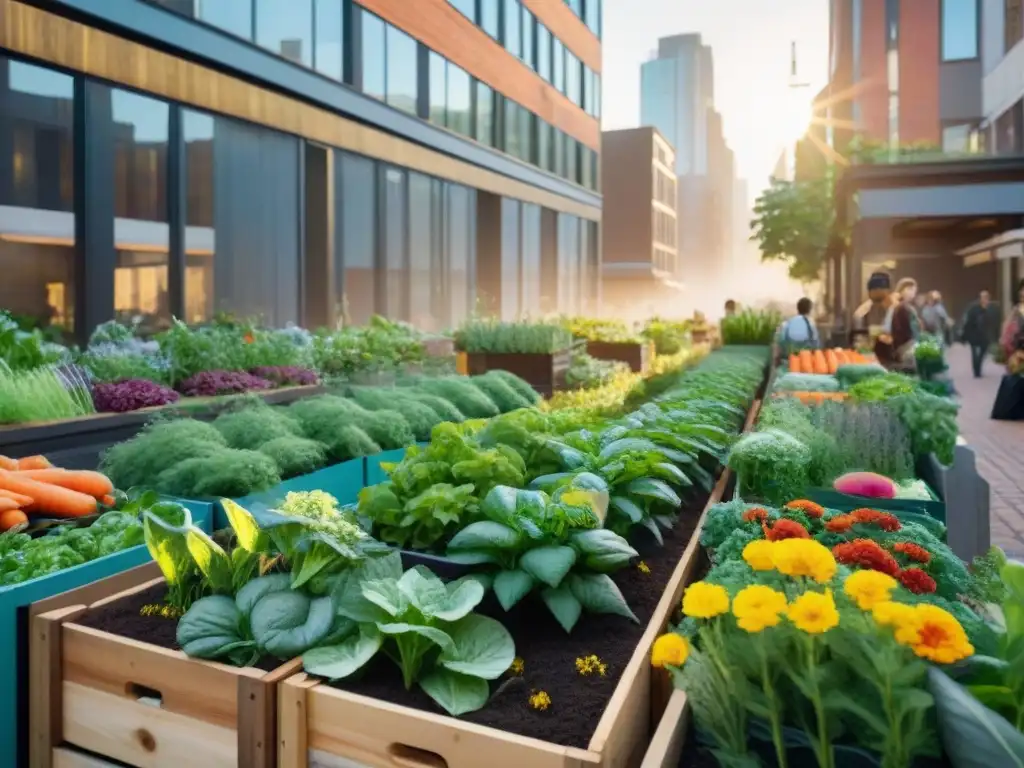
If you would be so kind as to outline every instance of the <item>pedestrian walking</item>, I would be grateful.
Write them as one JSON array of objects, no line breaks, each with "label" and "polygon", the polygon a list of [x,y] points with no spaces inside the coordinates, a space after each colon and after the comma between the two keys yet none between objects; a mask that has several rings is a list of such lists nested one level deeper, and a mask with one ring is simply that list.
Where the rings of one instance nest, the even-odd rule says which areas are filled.
[{"label": "pedestrian walking", "polygon": [[982,378],[984,360],[993,342],[999,338],[1000,317],[998,308],[991,300],[989,291],[982,289],[978,299],[969,305],[962,320],[960,338],[971,348],[972,370],[975,378]]}]

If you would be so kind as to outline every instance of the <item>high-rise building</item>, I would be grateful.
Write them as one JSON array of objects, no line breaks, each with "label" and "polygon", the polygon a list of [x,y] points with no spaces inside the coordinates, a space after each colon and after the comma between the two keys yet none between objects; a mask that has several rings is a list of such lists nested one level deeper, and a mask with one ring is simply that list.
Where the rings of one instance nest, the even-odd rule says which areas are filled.
[{"label": "high-rise building", "polygon": [[44,4],[0,0],[0,307],[84,336],[98,323],[116,317],[141,316],[147,328],[165,327],[172,317],[200,323],[223,311],[273,324],[333,325],[342,315],[357,323],[376,313],[434,328],[457,324],[480,304],[505,318],[548,310],[587,312],[599,295],[601,0],[415,0],[53,0]]},{"label": "high-rise building", "polygon": [[949,152],[969,151],[978,145],[978,129],[983,116],[981,98],[981,0],[830,0],[830,83],[817,102],[827,123],[834,126],[833,146],[843,151],[855,134],[886,146],[931,145]]}]

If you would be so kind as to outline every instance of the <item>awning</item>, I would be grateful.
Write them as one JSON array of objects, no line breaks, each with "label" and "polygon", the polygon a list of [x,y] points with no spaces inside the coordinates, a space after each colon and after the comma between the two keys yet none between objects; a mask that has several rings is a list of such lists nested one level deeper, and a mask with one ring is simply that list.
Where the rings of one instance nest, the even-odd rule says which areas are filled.
[{"label": "awning", "polygon": [[999,260],[1020,257],[1024,257],[1024,228],[1009,230],[981,241],[958,251],[957,255],[964,258],[964,266],[968,267]]}]

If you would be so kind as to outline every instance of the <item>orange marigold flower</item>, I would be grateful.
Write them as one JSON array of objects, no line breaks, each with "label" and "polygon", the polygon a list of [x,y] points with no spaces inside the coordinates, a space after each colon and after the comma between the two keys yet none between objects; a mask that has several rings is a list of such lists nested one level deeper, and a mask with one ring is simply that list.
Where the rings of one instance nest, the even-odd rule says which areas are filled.
[{"label": "orange marigold flower", "polygon": [[806,528],[798,522],[786,519],[778,519],[770,529],[763,524],[766,538],[770,541],[780,541],[786,539],[809,539],[810,535]]},{"label": "orange marigold flower", "polygon": [[896,577],[900,571],[899,564],[892,555],[877,543],[869,539],[857,539],[851,542],[846,542],[836,545],[832,551],[837,561],[845,565],[872,569]]},{"label": "orange marigold flower", "polygon": [[913,567],[900,572],[896,575],[902,585],[910,591],[916,594],[931,594],[936,591],[937,585],[934,579],[928,574],[919,568]]},{"label": "orange marigold flower", "polygon": [[768,511],[762,507],[753,507],[743,512],[742,519],[745,522],[763,522],[767,520],[769,516]]},{"label": "orange marigold flower", "polygon": [[243,342],[247,344],[251,344],[255,341],[253,334],[247,332],[243,337]]},{"label": "orange marigold flower", "polygon": [[854,522],[864,524],[873,525],[887,532],[895,532],[900,530],[902,526],[898,518],[892,514],[865,508],[853,510],[850,514]]},{"label": "orange marigold flower", "polygon": [[850,515],[836,515],[825,523],[826,530],[835,533],[846,533],[852,528],[854,521]]},{"label": "orange marigold flower", "polygon": [[931,555],[929,551],[923,547],[913,542],[898,542],[893,546],[893,550],[897,553],[902,554],[912,560],[925,564],[929,563],[931,559]]},{"label": "orange marigold flower", "polygon": [[824,515],[825,510],[821,505],[806,499],[799,499],[788,502],[785,506],[788,509],[803,512],[812,518],[819,519]]}]

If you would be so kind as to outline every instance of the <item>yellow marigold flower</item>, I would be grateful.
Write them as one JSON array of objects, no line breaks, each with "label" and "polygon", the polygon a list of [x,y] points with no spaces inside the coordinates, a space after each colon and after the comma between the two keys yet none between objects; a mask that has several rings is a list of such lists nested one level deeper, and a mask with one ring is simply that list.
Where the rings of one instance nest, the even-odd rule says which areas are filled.
[{"label": "yellow marigold flower", "polygon": [[690,652],[690,645],[687,639],[675,633],[670,632],[657,638],[652,648],[651,659],[652,666],[659,668],[667,666],[681,666],[685,664]]},{"label": "yellow marigold flower", "polygon": [[975,650],[969,641],[963,628],[954,616],[940,607],[929,604],[920,604],[915,606],[902,625],[896,628],[896,641],[911,647],[917,656],[942,664],[952,664],[973,654]]},{"label": "yellow marigold flower", "polygon": [[709,619],[727,612],[729,608],[729,596],[724,587],[700,581],[691,585],[685,590],[682,603],[682,610],[685,615],[694,618]]},{"label": "yellow marigold flower", "polygon": [[750,542],[744,547],[742,554],[743,558],[752,569],[759,571],[766,571],[771,570],[775,567],[772,554],[773,552],[774,543],[770,541],[762,539],[758,539]]},{"label": "yellow marigold flower", "polygon": [[580,675],[585,676],[596,673],[601,676],[605,676],[607,669],[607,665],[600,660],[598,656],[592,654],[585,657],[578,657],[575,661],[576,668]]},{"label": "yellow marigold flower", "polygon": [[804,539],[794,538],[778,541],[773,544],[772,555],[775,566],[781,573],[794,577],[809,577],[820,583],[826,583],[832,579],[837,569],[835,558],[829,549],[813,539]]},{"label": "yellow marigold flower", "polygon": [[786,597],[783,593],[763,585],[753,585],[745,588],[736,595],[732,603],[732,611],[737,620],[738,626],[748,632],[752,633],[759,632],[768,627],[776,626],[780,620],[780,614],[786,610],[787,604]]},{"label": "yellow marigold flower", "polygon": [[901,626],[912,620],[914,612],[913,606],[895,602],[887,601],[875,604],[872,609],[872,617],[879,626],[897,627]]},{"label": "yellow marigold flower", "polygon": [[636,566],[639,571],[645,575],[650,574],[651,571],[649,567],[646,563],[647,562],[640,560]]},{"label": "yellow marigold flower", "polygon": [[528,702],[530,707],[539,711],[544,711],[548,709],[552,702],[552,701],[548,693],[542,690],[534,693],[529,696]]},{"label": "yellow marigold flower", "polygon": [[522,675],[525,669],[525,661],[520,657],[515,657],[512,662],[508,671],[515,675]]},{"label": "yellow marigold flower", "polygon": [[839,615],[831,591],[825,593],[807,592],[803,594],[790,604],[787,610],[787,615],[790,621],[800,630],[809,634],[821,634],[838,625],[839,621]]},{"label": "yellow marigold flower", "polygon": [[893,590],[897,587],[898,583],[895,579],[888,575],[875,570],[865,569],[853,573],[845,580],[843,589],[846,595],[853,599],[861,610],[870,610],[879,603],[889,602]]}]

